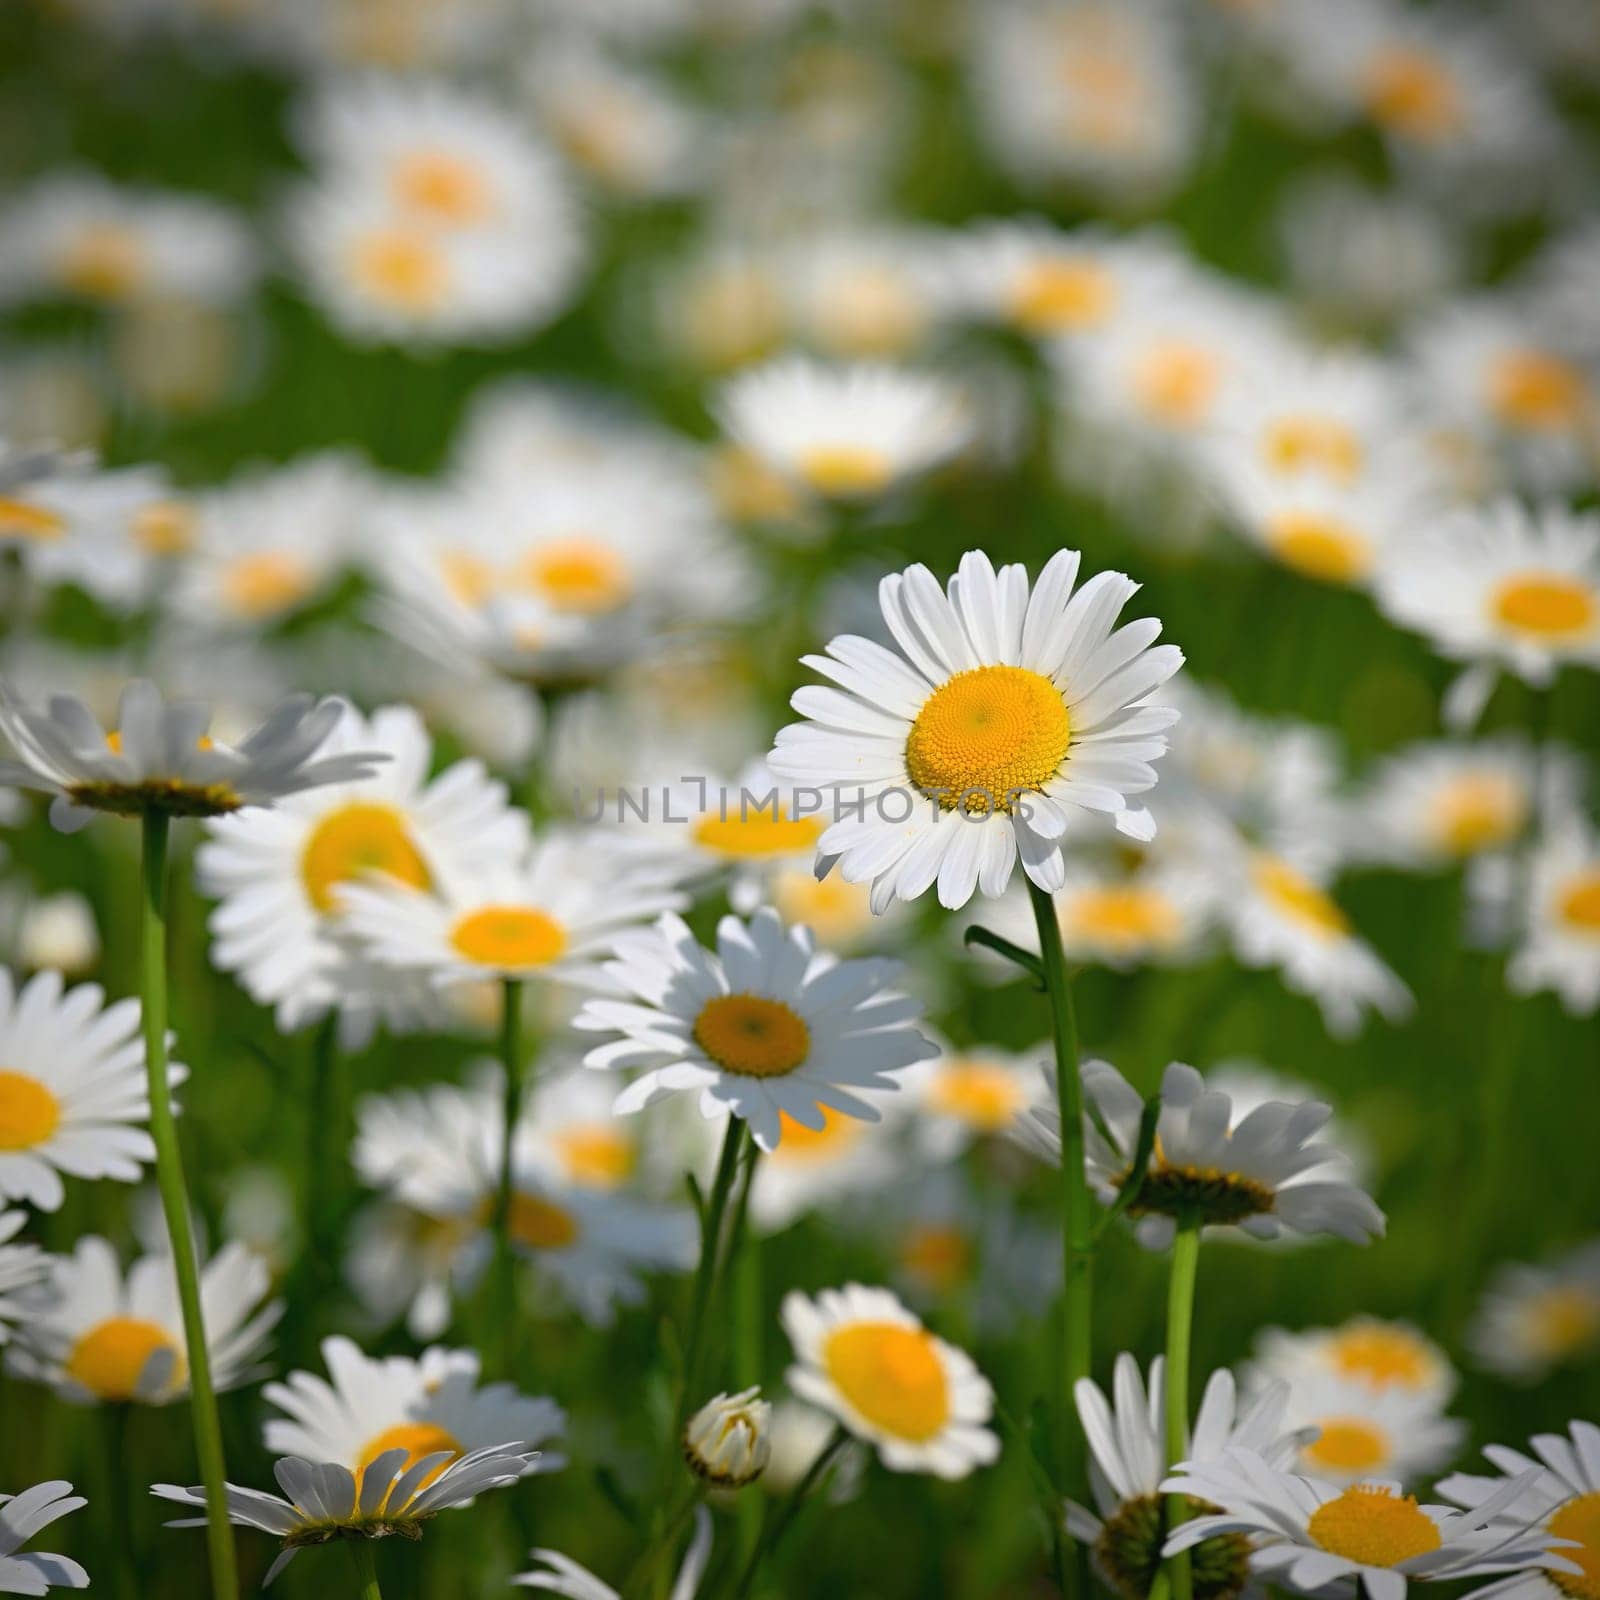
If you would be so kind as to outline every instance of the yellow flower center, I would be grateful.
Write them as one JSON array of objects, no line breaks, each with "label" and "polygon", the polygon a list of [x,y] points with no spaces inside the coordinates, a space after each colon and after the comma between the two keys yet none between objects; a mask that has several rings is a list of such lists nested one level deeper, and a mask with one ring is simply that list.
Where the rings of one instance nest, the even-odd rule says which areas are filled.
[{"label": "yellow flower center", "polygon": [[1362,443],[1354,431],[1337,419],[1307,414],[1280,417],[1268,428],[1263,441],[1264,455],[1269,468],[1286,475],[1319,470],[1345,484],[1355,481],[1360,472],[1363,458]]},{"label": "yellow flower center", "polygon": [[890,357],[902,355],[918,342],[928,322],[922,302],[903,276],[887,269],[862,269],[845,276],[817,306],[818,331],[824,343],[838,354],[856,357]]},{"label": "yellow flower center", "polygon": [[62,283],[71,292],[88,298],[109,301],[125,300],[135,292],[144,274],[145,255],[141,239],[131,230],[109,222],[85,226],[68,244],[59,268]]},{"label": "yellow flower center", "polygon": [[970,1240],[958,1228],[948,1225],[926,1225],[913,1228],[904,1239],[899,1253],[901,1266],[906,1273],[933,1289],[947,1293],[966,1280],[970,1273],[973,1253]]},{"label": "yellow flower center", "polygon": [[912,782],[925,794],[935,795],[942,809],[986,813],[993,809],[1011,812],[1017,792],[1041,790],[1062,766],[1070,740],[1070,718],[1061,691],[1043,675],[1017,666],[991,665],[960,671],[937,688],[922,705],[906,742],[906,767]]},{"label": "yellow flower center", "polygon": [[1303,1448],[1302,1458],[1312,1470],[1346,1474],[1366,1474],[1378,1470],[1390,1457],[1389,1443],[1383,1431],[1366,1419],[1351,1417],[1334,1417],[1320,1420],[1321,1433],[1317,1439]]},{"label": "yellow flower center", "polygon": [[407,1454],[395,1477],[408,1470],[425,1457],[443,1451],[450,1451],[450,1458],[431,1470],[415,1487],[418,1492],[432,1484],[464,1451],[455,1437],[442,1427],[429,1422],[414,1422],[395,1425],[374,1436],[362,1449],[355,1473],[358,1495],[366,1472],[377,1458],[389,1451],[403,1448]]},{"label": "yellow flower center", "polygon": [[373,229],[356,241],[351,253],[350,268],[356,284],[379,302],[416,315],[435,309],[449,292],[450,278],[444,253],[436,242],[402,226]]},{"label": "yellow flower center", "polygon": [[1274,555],[1285,565],[1317,581],[1349,584],[1363,577],[1371,567],[1371,552],[1365,539],[1350,524],[1324,513],[1287,510],[1271,517],[1267,527],[1268,545]]},{"label": "yellow flower center", "polygon": [[996,1063],[969,1059],[958,1059],[943,1063],[927,1091],[930,1110],[957,1119],[984,1132],[994,1132],[1007,1128],[1027,1099],[1016,1075]]},{"label": "yellow flower center", "polygon": [[590,1187],[608,1189],[617,1187],[631,1176],[636,1163],[637,1149],[633,1139],[610,1123],[573,1124],[558,1131],[552,1141],[571,1181]]},{"label": "yellow flower center", "polygon": [[544,966],[558,959],[568,947],[568,935],[560,922],[538,909],[509,905],[484,907],[467,914],[456,923],[449,937],[452,948],[470,961],[496,968],[519,968]]},{"label": "yellow flower center", "polygon": [[512,1195],[508,1223],[509,1231],[513,1239],[523,1245],[535,1250],[557,1250],[569,1247],[577,1240],[579,1230],[576,1218],[566,1209],[539,1196],[518,1192]]},{"label": "yellow flower center", "polygon": [[1582,1575],[1552,1571],[1545,1574],[1561,1591],[1577,1600],[1600,1600],[1600,1491],[1592,1491],[1567,1502],[1549,1519],[1548,1532],[1554,1537],[1576,1541],[1576,1547],[1558,1547],[1551,1551],[1580,1566]]},{"label": "yellow flower center", "polygon": [[868,1125],[829,1107],[818,1107],[823,1119],[821,1128],[809,1128],[780,1110],[780,1140],[774,1151],[764,1159],[769,1164],[809,1164],[831,1160],[853,1145]]},{"label": "yellow flower center", "polygon": [[633,578],[626,561],[615,549],[598,541],[582,538],[570,538],[551,542],[532,552],[521,566],[521,577],[551,608],[559,612],[593,615],[615,611],[627,602],[633,591]]},{"label": "yellow flower center", "polygon": [[797,462],[797,471],[802,480],[817,493],[836,498],[864,497],[878,493],[887,487],[893,476],[893,466],[888,456],[878,449],[859,445],[837,444],[816,446],[804,452]]},{"label": "yellow flower center", "polygon": [[1590,1289],[1577,1285],[1558,1285],[1542,1293],[1526,1307],[1525,1316],[1528,1336],[1541,1355],[1551,1360],[1561,1360],[1590,1346],[1600,1335],[1600,1296]]},{"label": "yellow flower center", "polygon": [[1552,641],[1586,633],[1595,623],[1598,603],[1592,586],[1565,573],[1529,571],[1503,579],[1492,595],[1491,609],[1494,619],[1511,632],[1531,636],[1537,640]]},{"label": "yellow flower center", "polygon": [[756,1077],[786,1076],[805,1062],[810,1046],[810,1031],[804,1020],[783,1002],[743,992],[711,998],[700,1011],[693,1026],[693,1038],[713,1061],[727,1072]]},{"label": "yellow flower center", "polygon": [[1503,775],[1488,773],[1467,773],[1452,782],[1435,796],[1433,826],[1444,847],[1453,855],[1466,856],[1507,842],[1521,827],[1527,806],[1521,787]]},{"label": "yellow flower center", "polygon": [[786,923],[809,925],[821,943],[839,946],[860,935],[872,922],[869,886],[847,882],[837,870],[819,882],[809,871],[784,871],[775,875],[770,890],[772,902]]},{"label": "yellow flower center", "polygon": [[1349,933],[1350,925],[1345,915],[1326,892],[1281,858],[1263,855],[1258,857],[1252,866],[1252,877],[1257,890],[1279,911],[1309,931],[1325,939],[1342,938]]},{"label": "yellow flower center", "polygon": [[1436,57],[1417,47],[1398,45],[1378,52],[1367,67],[1364,97],[1371,115],[1378,123],[1396,133],[1427,141],[1441,140],[1459,129],[1464,116],[1459,87],[1447,65]]},{"label": "yellow flower center", "polygon": [[1362,1380],[1379,1387],[1420,1388],[1427,1382],[1434,1369],[1434,1358],[1424,1343],[1408,1330],[1391,1325],[1363,1324],[1336,1334],[1331,1341],[1329,1353],[1332,1363],[1341,1376]]},{"label": "yellow flower center", "polygon": [[221,577],[222,594],[229,608],[241,617],[258,620],[282,613],[304,600],[312,588],[312,575],[306,563],[296,555],[282,551],[262,551],[238,558],[228,565]]},{"label": "yellow flower center", "polygon": [[1028,333],[1042,335],[1081,330],[1102,325],[1109,315],[1116,299],[1113,279],[1104,267],[1092,260],[1059,258],[1038,261],[1019,275],[1010,297],[1009,314],[1012,321]]},{"label": "yellow flower center", "polygon": [[68,531],[65,519],[57,513],[19,499],[0,497],[0,538],[14,538],[43,542],[53,541],[62,537]]},{"label": "yellow flower center", "polygon": [[1489,403],[1504,425],[1527,431],[1567,431],[1581,420],[1590,403],[1589,384],[1581,368],[1566,359],[1540,349],[1530,348],[1507,351],[1498,358],[1489,375]]},{"label": "yellow flower center", "polygon": [[456,224],[466,224],[482,220],[491,209],[491,191],[481,172],[470,162],[445,151],[415,151],[398,162],[393,174],[394,193],[402,206],[438,221]]},{"label": "yellow flower center", "polygon": [[0,1152],[31,1149],[46,1143],[53,1135],[61,1120],[60,1102],[52,1091],[32,1076],[0,1068]]},{"label": "yellow flower center", "polygon": [[336,909],[338,886],[371,874],[382,874],[418,890],[429,888],[431,877],[402,813],[390,806],[372,802],[351,802],[327,814],[319,821],[307,840],[301,859],[301,880],[316,910],[325,914]]},{"label": "yellow flower center", "polygon": [[148,554],[159,557],[182,555],[193,547],[197,534],[197,518],[193,508],[180,501],[158,501],[141,507],[133,517],[131,531],[134,542]]},{"label": "yellow flower center", "polygon": [[707,813],[696,822],[693,829],[693,840],[704,848],[729,857],[752,858],[792,855],[810,851],[824,828],[819,817],[790,818],[780,805],[773,810],[746,805],[742,815],[730,804],[729,814]]},{"label": "yellow flower center", "polygon": [[186,1369],[181,1349],[163,1328],[151,1321],[119,1315],[98,1323],[76,1340],[64,1364],[64,1371],[81,1386],[105,1401],[127,1401],[133,1399],[146,1365],[158,1351],[170,1351],[175,1359],[169,1388],[177,1388]]},{"label": "yellow flower center", "polygon": [[950,1394],[944,1366],[932,1336],[919,1328],[884,1322],[860,1322],[839,1328],[827,1338],[822,1351],[823,1367],[846,1400],[868,1423],[897,1438],[920,1442],[935,1436],[944,1426],[950,1414]]},{"label": "yellow flower center", "polygon": [[1571,928],[1589,934],[1600,933],[1600,868],[1591,868],[1577,874],[1565,887],[1560,900],[1561,919]]},{"label": "yellow flower center", "polygon": [[1221,379],[1221,364],[1217,356],[1203,345],[1175,339],[1154,344],[1144,353],[1133,374],[1133,393],[1137,404],[1146,414],[1165,426],[1188,429],[1201,423],[1210,409]]},{"label": "yellow flower center", "polygon": [[1065,922],[1070,936],[1124,953],[1140,949],[1163,946],[1175,942],[1182,929],[1178,911],[1167,897],[1153,888],[1132,884],[1091,887],[1072,897],[1066,908]]},{"label": "yellow flower center", "polygon": [[1390,1567],[1440,1548],[1441,1539],[1437,1526],[1420,1508],[1414,1496],[1400,1496],[1384,1486],[1356,1485],[1319,1507],[1308,1521],[1308,1533],[1321,1548],[1367,1566]]}]

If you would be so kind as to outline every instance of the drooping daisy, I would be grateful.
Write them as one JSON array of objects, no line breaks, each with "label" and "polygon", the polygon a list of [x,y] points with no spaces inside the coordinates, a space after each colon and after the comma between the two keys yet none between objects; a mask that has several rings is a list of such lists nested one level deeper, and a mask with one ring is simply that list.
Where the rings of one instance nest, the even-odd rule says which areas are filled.
[{"label": "drooping daisy", "polygon": [[[1088,1547],[1102,1580],[1126,1600],[1144,1600],[1160,1567],[1165,1511],[1159,1489],[1166,1470],[1163,1357],[1151,1361],[1148,1393],[1136,1359],[1125,1351],[1115,1359],[1112,1403],[1092,1379],[1077,1380],[1074,1398],[1090,1451],[1089,1473],[1096,1511],[1070,1500],[1066,1504],[1066,1529]],[[1186,1455],[1195,1462],[1210,1462],[1234,1446],[1250,1448],[1279,1467],[1291,1460],[1300,1436],[1285,1423],[1286,1393],[1281,1386],[1266,1390],[1247,1405],[1238,1402],[1232,1374],[1220,1368],[1207,1380]],[[1225,1534],[1198,1546],[1192,1561],[1193,1590],[1205,1600],[1229,1600],[1260,1589],[1251,1582],[1249,1541]],[[1191,1513],[1207,1509],[1191,1501]]]},{"label": "drooping daisy", "polygon": [[1183,1493],[1221,1508],[1183,1523],[1166,1541],[1166,1553],[1190,1549],[1220,1535],[1244,1535],[1252,1541],[1250,1565],[1259,1577],[1306,1595],[1323,1594],[1333,1583],[1355,1581],[1376,1600],[1404,1600],[1408,1581],[1459,1579],[1552,1561],[1540,1547],[1540,1532],[1519,1520],[1502,1520],[1518,1505],[1536,1474],[1510,1481],[1471,1512],[1417,1502],[1393,1482],[1367,1481],[1343,1487],[1276,1469],[1253,1450],[1235,1447],[1209,1462],[1182,1463],[1161,1486],[1164,1492]]},{"label": "drooping daisy", "polygon": [[[557,1594],[571,1600],[623,1600],[618,1592],[571,1558],[550,1548],[534,1548],[528,1553],[537,1566],[510,1579],[513,1585]],[[700,1505],[695,1512],[693,1533],[669,1595],[669,1600],[694,1600],[710,1559],[713,1531],[710,1510]]]},{"label": "drooping daisy", "polygon": [[[155,1160],[155,1147],[144,1125],[148,1117],[148,1089],[138,1001],[128,998],[106,1007],[101,987],[89,983],[65,990],[60,972],[42,971],[18,988],[10,972],[0,968],[0,1195],[50,1211],[59,1210],[64,1197],[63,1177],[138,1182],[143,1166]],[[169,1083],[182,1083],[187,1069],[169,1062]]]},{"label": "drooping daisy", "polygon": [[899,969],[882,960],[841,961],[817,950],[808,929],[786,927],[769,907],[746,923],[731,915],[719,921],[715,952],[701,947],[682,920],[669,913],[651,931],[622,934],[604,973],[626,999],[592,998],[573,1021],[578,1030],[623,1035],[589,1052],[585,1064],[598,1069],[646,1068],[617,1098],[618,1111],[633,1111],[680,1090],[698,1091],[702,1114],[709,1118],[726,1109],[745,1119],[763,1151],[778,1147],[786,1117],[807,1130],[823,1127],[828,1111],[875,1122],[879,1114],[860,1091],[894,1090],[895,1074],[935,1049],[913,1026],[922,1008],[890,987]]},{"label": "drooping daisy", "polygon": [[[273,1473],[285,1497],[230,1484],[225,1485],[229,1520],[236,1525],[254,1528],[282,1539],[284,1548],[269,1568],[262,1584],[269,1585],[301,1548],[338,1540],[398,1537],[414,1541],[422,1538],[425,1523],[442,1510],[465,1506],[487,1490],[516,1483],[537,1455],[519,1442],[503,1442],[458,1457],[446,1449],[414,1459],[405,1445],[391,1449],[367,1464],[360,1480],[344,1465],[287,1458],[276,1463]],[[180,1505],[206,1508],[205,1487],[155,1484],[151,1493]],[[168,1523],[173,1527],[204,1527],[205,1516]]]},{"label": "drooping daisy", "polygon": [[1183,662],[1175,645],[1154,646],[1161,624],[1150,618],[1113,630],[1117,614],[1138,586],[1119,573],[1100,573],[1073,592],[1080,557],[1065,549],[1052,557],[1031,589],[1020,564],[996,570],[981,552],[969,552],[944,591],[921,564],[883,579],[878,599],[901,654],[859,636],[843,635],[805,663],[840,686],[801,688],[791,702],[806,720],[780,730],[769,764],[779,776],[832,794],[841,814],[819,841],[819,865],[837,860],[847,880],[871,883],[874,910],[919,896],[937,883],[940,904],[959,909],[978,888],[988,897],[1002,893],[1019,856],[1030,880],[1052,893],[1066,881],[1063,839],[1078,808],[1111,815],[1123,830],[1143,837],[1148,816],[1129,805],[1129,796],[1150,789],[1176,712],[1148,701]]},{"label": "drooping daisy", "polygon": [[973,427],[960,393],[945,380],[884,365],[864,364],[832,368],[801,358],[787,358],[729,381],[719,406],[724,427],[735,440],[808,491],[830,499],[852,501],[873,499],[951,456],[967,442]]},{"label": "drooping daisy", "polygon": [[[80,1239],[72,1255],[50,1258],[50,1273],[29,1306],[6,1357],[8,1370],[33,1381],[49,1384],[61,1398],[74,1404],[137,1403],[164,1406],[188,1394],[184,1327],[176,1278],[169,1253],[136,1259],[124,1278],[115,1249],[106,1239],[91,1235]],[[281,1302],[267,1300],[272,1285],[266,1262],[232,1241],[201,1267],[201,1289],[213,1387],[220,1392],[260,1377],[257,1361],[282,1310]]]},{"label": "drooping daisy", "polygon": [[1576,1017],[1592,1014],[1600,1003],[1600,841],[1586,819],[1573,809],[1555,819],[1534,845],[1522,904],[1520,938],[1507,966],[1507,980],[1514,991],[1525,994],[1550,990],[1558,995],[1567,1011]]},{"label": "drooping daisy", "polygon": [[1282,1381],[1294,1390],[1314,1381],[1335,1380],[1347,1385],[1363,1386],[1379,1394],[1396,1393],[1442,1406],[1456,1387],[1457,1377],[1444,1350],[1411,1324],[1358,1315],[1335,1327],[1290,1331],[1272,1326],[1258,1334],[1249,1376],[1252,1385]]},{"label": "drooping daisy", "polygon": [[1535,1383],[1557,1367],[1584,1362],[1600,1347],[1600,1240],[1591,1240],[1557,1260],[1543,1265],[1509,1264],[1499,1269],[1489,1284],[1468,1333],[1468,1343],[1476,1363],[1483,1368],[1523,1383]]},{"label": "drooping daisy", "polygon": [[0,1345],[4,1345],[11,1337],[11,1326],[25,1307],[28,1290],[46,1275],[49,1263],[37,1244],[11,1242],[27,1221],[27,1213],[20,1210],[0,1211]]},{"label": "drooping daisy", "polygon": [[[1384,1233],[1386,1219],[1370,1197],[1349,1180],[1338,1150],[1314,1138],[1331,1117],[1331,1109],[1321,1102],[1268,1102],[1237,1118],[1230,1098],[1209,1087],[1193,1067],[1172,1062],[1164,1074],[1155,1148],[1137,1199],[1130,1209],[1142,1244],[1160,1250],[1171,1241],[1179,1219],[1192,1216],[1208,1227],[1235,1228],[1255,1239],[1273,1239],[1283,1233],[1330,1234],[1360,1244]],[[1129,1177],[1143,1106],[1142,1098],[1109,1063],[1088,1061],[1082,1068],[1083,1087],[1100,1115],[1085,1113],[1088,1179],[1103,1202],[1110,1204]],[[1018,1127],[1018,1137],[1059,1163],[1059,1118],[1053,1106],[1036,1106]]]},{"label": "drooping daisy", "polygon": [[72,1494],[72,1484],[63,1480],[53,1480],[31,1486],[16,1495],[0,1495],[0,1592],[40,1596],[55,1587],[77,1589],[89,1587],[90,1578],[82,1566],[66,1556],[47,1552],[19,1552],[20,1546],[43,1528],[87,1504],[86,1498]]},{"label": "drooping daisy", "polygon": [[1365,1381],[1327,1375],[1310,1376],[1290,1385],[1287,1418],[1290,1425],[1308,1430],[1293,1469],[1339,1486],[1380,1478],[1410,1484],[1433,1473],[1456,1455],[1465,1437],[1466,1425],[1458,1419],[1441,1415],[1435,1395],[1393,1385],[1378,1388]]},{"label": "drooping daisy", "polygon": [[797,1396],[832,1414],[850,1433],[872,1445],[885,1465],[893,1471],[922,1472],[958,1480],[999,1457],[1000,1441],[987,1427],[994,1403],[993,1389],[965,1353],[933,1335],[889,1291],[850,1284],[839,1290],[823,1290],[814,1300],[794,1290],[784,1297],[780,1316],[797,1358],[786,1379]]},{"label": "drooping daisy", "polygon": [[236,974],[257,1002],[277,1007],[279,1026],[289,1032],[337,1007],[344,1013],[346,1042],[359,1042],[385,1011],[402,1020],[414,1010],[416,983],[350,985],[349,947],[336,936],[347,886],[371,872],[424,890],[484,872],[526,848],[527,818],[507,804],[507,790],[474,760],[460,761],[429,780],[432,744],[420,717],[408,707],[385,707],[368,718],[345,707],[323,746],[330,753],[371,750],[390,758],[370,773],[292,797],[276,809],[212,821],[196,861],[201,890],[221,901],[211,918],[214,963]]},{"label": "drooping daisy", "polygon": [[333,752],[323,748],[343,709],[339,701],[302,695],[286,698],[266,720],[234,747],[207,738],[210,708],[195,701],[164,702],[154,683],[134,679],[122,692],[116,728],[108,732],[81,699],[56,694],[42,707],[25,702],[8,686],[0,683],[0,726],[21,760],[0,764],[0,781],[52,794],[51,821],[67,833],[85,826],[98,810],[132,816],[152,811],[174,816],[218,817],[246,808],[266,808],[303,790],[365,778],[376,768],[377,753],[359,748]]},{"label": "drooping daisy", "polygon": [[284,1416],[269,1418],[264,1429],[264,1446],[273,1455],[340,1463],[355,1475],[359,1486],[373,1461],[395,1448],[406,1450],[406,1467],[442,1451],[449,1463],[515,1434],[525,1450],[538,1450],[523,1470],[529,1474],[559,1470],[565,1459],[540,1448],[565,1430],[565,1414],[550,1398],[524,1396],[510,1383],[479,1384],[481,1361],[473,1350],[432,1347],[419,1356],[368,1357],[347,1337],[325,1339],[320,1350],[331,1381],[301,1370],[263,1387],[263,1398]]}]

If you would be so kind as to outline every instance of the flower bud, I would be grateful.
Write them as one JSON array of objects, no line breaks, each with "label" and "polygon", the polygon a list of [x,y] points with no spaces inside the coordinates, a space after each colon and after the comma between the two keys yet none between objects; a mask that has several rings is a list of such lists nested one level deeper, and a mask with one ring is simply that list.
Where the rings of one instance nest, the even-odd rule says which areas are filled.
[{"label": "flower bud", "polygon": [[700,1408],[688,1422],[683,1441],[685,1459],[695,1473],[720,1488],[739,1488],[757,1479],[767,1465],[771,1449],[770,1427],[771,1405],[758,1398],[760,1389],[753,1387],[735,1395],[719,1394]]}]

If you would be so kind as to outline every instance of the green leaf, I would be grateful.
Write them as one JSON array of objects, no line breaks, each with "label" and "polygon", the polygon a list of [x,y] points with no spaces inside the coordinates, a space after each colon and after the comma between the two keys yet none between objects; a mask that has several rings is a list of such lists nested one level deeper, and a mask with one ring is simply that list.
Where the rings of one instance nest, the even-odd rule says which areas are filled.
[{"label": "green leaf", "polygon": [[1144,1102],[1133,1159],[1129,1169],[1129,1176],[1123,1183],[1113,1203],[1103,1214],[1093,1235],[1097,1241],[1117,1217],[1128,1210],[1136,1201],[1143,1188],[1155,1142],[1162,1103],[1159,1091]]},{"label": "green leaf", "polygon": [[1033,980],[1036,987],[1043,993],[1046,987],[1043,965],[1037,956],[983,926],[970,924],[964,932],[964,943],[968,946],[980,946],[995,952],[1023,969]]}]

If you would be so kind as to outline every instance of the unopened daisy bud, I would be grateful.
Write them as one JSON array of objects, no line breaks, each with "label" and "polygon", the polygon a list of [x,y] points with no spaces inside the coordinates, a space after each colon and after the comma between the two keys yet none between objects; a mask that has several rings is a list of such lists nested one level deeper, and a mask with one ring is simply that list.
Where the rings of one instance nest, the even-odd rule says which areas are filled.
[{"label": "unopened daisy bud", "polygon": [[695,1413],[686,1426],[683,1443],[685,1459],[696,1474],[720,1488],[740,1488],[754,1481],[764,1470],[771,1454],[771,1404],[758,1398],[760,1389],[753,1387],[734,1395],[718,1394]]},{"label": "unopened daisy bud", "polygon": [[23,911],[18,930],[18,954],[23,966],[35,970],[52,968],[70,975],[82,974],[93,968],[100,956],[100,940],[92,909],[82,895],[67,891],[40,898]]}]

